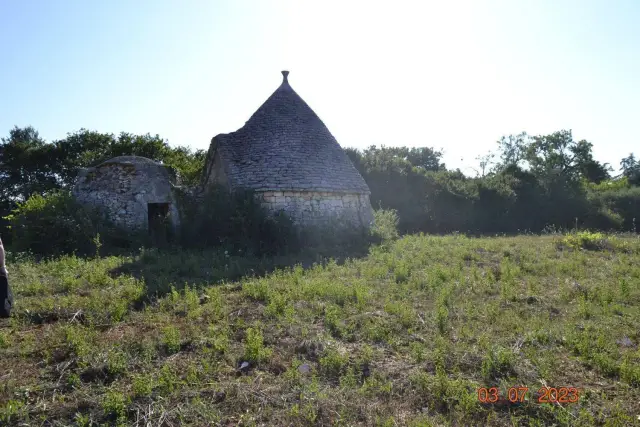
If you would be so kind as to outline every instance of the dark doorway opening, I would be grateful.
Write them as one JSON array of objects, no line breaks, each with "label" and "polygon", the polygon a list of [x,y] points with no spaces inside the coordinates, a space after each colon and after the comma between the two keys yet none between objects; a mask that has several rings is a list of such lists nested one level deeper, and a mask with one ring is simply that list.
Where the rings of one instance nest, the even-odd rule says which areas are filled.
[{"label": "dark doorway opening", "polygon": [[170,228],[169,213],[170,203],[148,203],[148,223],[149,235],[153,244],[158,245],[162,245],[168,243]]}]

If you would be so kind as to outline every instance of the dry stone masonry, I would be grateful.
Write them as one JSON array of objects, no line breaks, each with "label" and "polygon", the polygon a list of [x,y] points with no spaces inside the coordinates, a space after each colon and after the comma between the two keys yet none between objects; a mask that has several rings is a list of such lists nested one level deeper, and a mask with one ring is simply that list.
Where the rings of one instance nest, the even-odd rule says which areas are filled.
[{"label": "dry stone masonry", "polygon": [[364,194],[343,194],[332,192],[306,191],[268,191],[255,194],[266,208],[272,212],[284,211],[295,223],[306,225],[317,225],[324,222],[343,223],[357,226],[371,222],[369,196]]},{"label": "dry stone masonry", "polygon": [[208,152],[203,183],[205,187],[217,185],[223,185],[233,189],[249,189],[255,191],[261,202],[272,212],[284,211],[296,222],[303,225],[320,224],[336,218],[356,227],[368,227],[372,221],[372,211],[369,199],[370,190],[341,147],[322,121],[288,83],[288,72],[283,70],[283,80],[280,86],[250,118],[242,128],[229,134],[220,134],[213,138]]},{"label": "dry stone masonry", "polygon": [[[370,191],[366,183],[322,121],[288,83],[288,72],[283,70],[283,81],[279,87],[250,118],[243,127],[235,132],[218,135],[212,139],[207,156],[201,190],[221,185],[231,190],[240,189],[253,191],[258,199],[272,214],[283,211],[299,225],[343,224],[355,228],[367,228],[373,219],[369,197]],[[99,208],[118,226],[133,230],[151,229],[151,218],[162,217],[176,227],[179,222],[179,211],[176,205],[176,178],[170,169],[149,159],[133,156],[123,156],[109,160],[95,167],[81,170],[73,194],[79,202]]]},{"label": "dry stone masonry", "polygon": [[84,169],[80,171],[77,182],[73,191],[74,196],[80,203],[99,208],[115,225],[132,230],[143,230],[149,227],[149,209],[155,209],[168,215],[171,224],[176,228],[179,223],[179,215],[173,191],[176,178],[168,168],[147,158],[135,156],[123,156],[111,159],[95,167]]}]

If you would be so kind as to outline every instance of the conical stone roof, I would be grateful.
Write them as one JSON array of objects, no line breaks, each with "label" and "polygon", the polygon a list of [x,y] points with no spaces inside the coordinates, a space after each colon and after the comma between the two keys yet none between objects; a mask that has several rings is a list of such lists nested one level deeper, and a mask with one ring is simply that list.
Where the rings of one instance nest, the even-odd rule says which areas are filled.
[{"label": "conical stone roof", "polygon": [[369,188],[346,154],[321,120],[288,83],[288,71],[283,71],[283,82],[277,89],[250,118],[242,128],[232,133],[219,135],[213,138],[209,153],[210,164],[214,154],[218,152],[231,187],[267,191],[293,190],[369,194]]}]

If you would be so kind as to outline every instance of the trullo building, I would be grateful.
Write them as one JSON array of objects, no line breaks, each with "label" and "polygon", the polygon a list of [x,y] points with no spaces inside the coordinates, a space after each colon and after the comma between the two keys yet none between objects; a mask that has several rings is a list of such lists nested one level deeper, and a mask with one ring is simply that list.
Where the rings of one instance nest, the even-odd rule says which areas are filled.
[{"label": "trullo building", "polygon": [[372,210],[369,198],[370,190],[362,177],[326,126],[308,105],[293,89],[288,81],[288,71],[282,71],[283,82],[249,119],[243,127],[232,133],[218,135],[213,138],[208,152],[203,180],[204,189],[220,184],[231,189],[250,189],[271,212],[283,211],[299,225],[346,224],[356,227],[368,227],[372,220]]}]

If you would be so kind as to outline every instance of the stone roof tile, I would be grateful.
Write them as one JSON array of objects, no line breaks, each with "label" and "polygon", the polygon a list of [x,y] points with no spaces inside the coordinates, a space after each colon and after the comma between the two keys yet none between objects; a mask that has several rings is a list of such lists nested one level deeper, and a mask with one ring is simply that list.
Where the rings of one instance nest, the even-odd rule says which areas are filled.
[{"label": "stone roof tile", "polygon": [[313,189],[317,191],[360,193],[369,194],[369,188],[346,154],[321,120],[288,83],[287,72],[283,72],[283,82],[278,88],[249,119],[241,129],[228,134],[221,134],[213,138],[208,158],[210,163],[213,159],[215,151],[218,151],[231,185],[235,187],[272,190],[287,189]]}]

